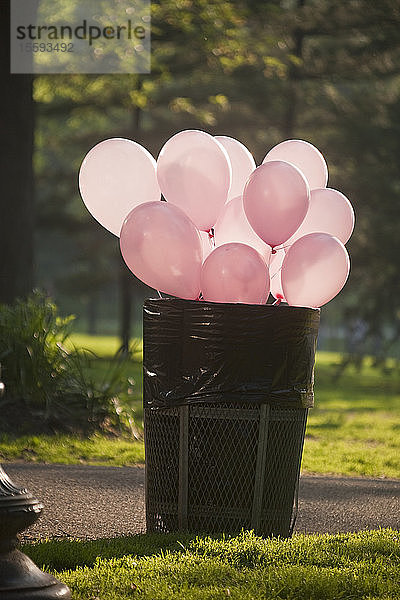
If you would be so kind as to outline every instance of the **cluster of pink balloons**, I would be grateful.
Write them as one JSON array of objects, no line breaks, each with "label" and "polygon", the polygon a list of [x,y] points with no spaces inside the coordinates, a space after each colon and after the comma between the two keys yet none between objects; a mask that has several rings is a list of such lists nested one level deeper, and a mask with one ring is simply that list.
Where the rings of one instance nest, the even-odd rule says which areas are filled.
[{"label": "cluster of pink balloons", "polygon": [[219,302],[266,303],[270,293],[278,300],[296,306],[320,307],[338,294],[348,278],[350,262],[345,246],[354,228],[354,211],[349,201],[341,192],[327,187],[328,171],[323,155],[311,144],[302,140],[287,140],[272,148],[258,167],[248,149],[236,139],[225,136],[213,136],[199,130],[186,130],[176,134],[165,143],[156,162],[149,152],[136,142],[119,138],[105,140],[91,149],[83,160],[79,175],[80,192],[89,211],[106,229],[119,236],[122,255],[130,270],[150,287],[173,296]]}]

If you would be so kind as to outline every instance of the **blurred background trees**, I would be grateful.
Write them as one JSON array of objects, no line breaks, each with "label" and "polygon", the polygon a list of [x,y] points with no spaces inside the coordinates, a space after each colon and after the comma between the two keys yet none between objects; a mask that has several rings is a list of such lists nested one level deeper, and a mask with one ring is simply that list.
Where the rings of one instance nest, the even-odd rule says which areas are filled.
[{"label": "blurred background trees", "polygon": [[[35,232],[35,284],[51,293],[63,311],[77,314],[78,326],[93,333],[127,333],[130,305],[133,313],[134,327],[130,333],[139,334],[142,299],[154,293],[123,269],[116,238],[101,228],[87,213],[79,196],[77,181],[78,168],[86,152],[101,139],[117,136],[132,138],[145,146],[156,157],[166,139],[181,129],[197,128],[238,138],[250,149],[259,164],[272,145],[292,136],[310,141],[323,152],[330,168],[329,186],[341,190],[351,201],[356,211],[356,229],[348,245],[352,263],[352,274],[341,295],[322,310],[322,343],[327,343],[357,310],[357,316],[366,323],[372,345],[389,345],[399,337],[399,257],[400,179],[400,6],[397,0],[353,0],[336,2],[332,0],[165,0],[152,3],[152,72],[148,75],[50,75],[34,77],[33,91],[36,113],[34,159],[36,209]],[[3,214],[16,201],[4,172]],[[3,264],[10,264],[10,252],[15,252],[21,241],[21,231],[8,245]],[[0,100],[4,110],[7,89]],[[13,154],[14,163],[23,158]],[[20,127],[14,135],[23,135]]]}]

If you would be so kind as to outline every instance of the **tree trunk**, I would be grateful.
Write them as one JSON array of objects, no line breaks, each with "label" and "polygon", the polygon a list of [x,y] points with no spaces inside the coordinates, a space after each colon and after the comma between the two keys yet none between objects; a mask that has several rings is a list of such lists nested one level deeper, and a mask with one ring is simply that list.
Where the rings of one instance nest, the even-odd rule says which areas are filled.
[{"label": "tree trunk", "polygon": [[[131,334],[132,322],[132,275],[124,263],[121,265],[120,282],[121,312],[120,317],[121,345],[121,349],[124,354],[128,354]],[[132,118],[132,138],[137,139],[140,129],[141,115],[141,111],[140,107],[136,106],[133,111]],[[141,85],[141,81],[139,78],[137,84],[137,89],[140,89]]]},{"label": "tree trunk", "polygon": [[131,334],[131,316],[132,312],[131,307],[131,287],[132,283],[131,279],[132,275],[128,268],[125,264],[122,263],[120,273],[120,284],[121,306],[121,350],[124,354],[128,354]]},{"label": "tree trunk", "polygon": [[11,303],[18,297],[25,297],[32,289],[33,283],[34,218],[33,195],[33,171],[32,164],[34,133],[34,105],[32,95],[33,75],[10,74],[10,0],[0,2],[0,29],[3,48],[0,54],[0,69],[2,84],[2,92],[0,96],[0,138],[2,142],[2,148],[0,164],[0,179],[2,186],[0,203],[0,303]]}]

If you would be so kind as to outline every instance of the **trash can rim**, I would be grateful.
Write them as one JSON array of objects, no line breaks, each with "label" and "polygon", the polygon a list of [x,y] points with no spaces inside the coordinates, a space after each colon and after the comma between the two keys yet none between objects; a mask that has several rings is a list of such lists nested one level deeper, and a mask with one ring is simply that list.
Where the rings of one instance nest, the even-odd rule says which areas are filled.
[{"label": "trash can rim", "polygon": [[166,304],[169,303],[184,303],[188,305],[203,307],[210,307],[214,308],[219,307],[254,307],[254,310],[265,310],[265,309],[277,311],[305,310],[311,311],[317,314],[321,312],[320,308],[303,306],[293,306],[286,304],[282,304],[277,305],[271,304],[256,304],[233,302],[227,303],[206,301],[204,300],[194,300],[178,298],[159,298],[149,298],[144,301],[144,307],[149,302],[154,302]]}]

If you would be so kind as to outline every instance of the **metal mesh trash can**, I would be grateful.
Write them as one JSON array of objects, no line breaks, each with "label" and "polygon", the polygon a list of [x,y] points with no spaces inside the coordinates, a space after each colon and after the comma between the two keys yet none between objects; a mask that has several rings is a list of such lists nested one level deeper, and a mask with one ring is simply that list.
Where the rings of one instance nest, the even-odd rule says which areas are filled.
[{"label": "metal mesh trash can", "polygon": [[257,534],[289,536],[294,525],[293,510],[296,496],[308,409],[313,405],[313,371],[320,310],[285,306],[222,304],[172,299],[147,300],[144,307],[144,403],[146,470],[146,523],[148,532],[167,532],[181,530],[196,532],[236,532],[242,529],[254,529]]}]

